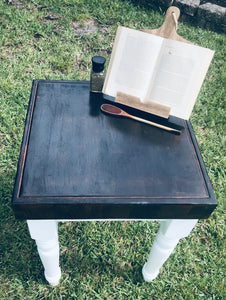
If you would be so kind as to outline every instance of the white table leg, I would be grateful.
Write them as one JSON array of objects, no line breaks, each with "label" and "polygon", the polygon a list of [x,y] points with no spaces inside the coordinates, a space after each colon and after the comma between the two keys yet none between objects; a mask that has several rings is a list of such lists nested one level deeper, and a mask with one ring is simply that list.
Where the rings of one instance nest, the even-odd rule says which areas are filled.
[{"label": "white table leg", "polygon": [[158,274],[160,269],[164,263],[173,251],[175,247],[181,238],[187,237],[193,228],[196,224],[198,220],[164,220],[166,221],[161,221],[159,230],[155,239],[149,255],[148,261],[144,265],[142,271],[143,276],[144,280],[149,282],[156,278]]},{"label": "white table leg", "polygon": [[44,274],[46,279],[50,285],[54,286],[58,284],[61,276],[61,270],[59,264],[59,253],[58,230],[58,225],[57,221],[53,220],[28,220],[27,222],[32,240],[33,238],[36,242],[39,255],[44,267]]},{"label": "white table leg", "polygon": [[[145,281],[151,281],[156,278],[161,267],[170,255],[181,238],[188,236],[198,220],[164,220],[166,221],[161,221],[159,230],[153,244],[148,260],[143,267],[142,273]],[[44,274],[46,279],[50,285],[54,286],[58,284],[61,276],[61,270],[59,264],[59,253],[58,230],[58,222],[54,220],[27,220],[31,238],[35,240],[37,245],[39,255],[44,267]]]}]

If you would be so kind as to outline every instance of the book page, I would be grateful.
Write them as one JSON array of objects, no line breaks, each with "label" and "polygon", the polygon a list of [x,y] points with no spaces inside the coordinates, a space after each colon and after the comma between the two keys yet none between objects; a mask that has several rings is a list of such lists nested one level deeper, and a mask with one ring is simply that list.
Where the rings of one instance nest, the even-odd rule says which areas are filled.
[{"label": "book page", "polygon": [[143,32],[123,27],[119,27],[117,32],[113,50],[112,53],[105,82],[103,89],[103,93],[116,97],[117,92],[121,92],[138,97],[142,100],[146,94],[152,73],[153,73],[158,56],[164,39],[160,37],[151,35]]},{"label": "book page", "polygon": [[159,63],[153,76],[145,98],[145,102],[151,101],[166,105],[171,107],[171,115],[185,119],[189,119],[191,113],[195,102],[214,53],[214,51],[193,45],[168,39],[164,39],[164,44],[161,51]]}]

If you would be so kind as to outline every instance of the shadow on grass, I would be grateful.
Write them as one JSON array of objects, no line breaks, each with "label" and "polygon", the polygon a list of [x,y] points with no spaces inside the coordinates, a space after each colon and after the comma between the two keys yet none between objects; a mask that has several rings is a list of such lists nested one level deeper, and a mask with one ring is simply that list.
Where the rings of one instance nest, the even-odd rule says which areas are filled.
[{"label": "shadow on grass", "polygon": [[152,242],[159,225],[155,221],[148,225],[153,231],[153,237],[148,233],[144,234],[147,225],[143,222],[92,222],[92,224],[89,222],[67,222],[60,224],[59,230],[60,246],[62,271],[69,276],[71,280],[77,280],[86,281],[90,278],[107,278],[111,281],[131,282],[133,284],[139,284],[144,282],[142,275],[142,268],[150,250]]},{"label": "shadow on grass", "polygon": [[63,273],[68,273],[71,280],[79,276],[83,278],[82,280],[86,281],[86,278],[90,277],[94,278],[98,276],[100,278],[107,278],[112,282],[116,277],[121,281],[125,281],[130,282],[134,284],[143,283],[144,281],[142,275],[142,264],[139,262],[125,263],[121,263],[113,258],[112,259],[107,256],[103,257],[94,258],[88,255],[82,257],[78,254],[70,258],[70,262],[66,261],[63,256],[62,259]]}]

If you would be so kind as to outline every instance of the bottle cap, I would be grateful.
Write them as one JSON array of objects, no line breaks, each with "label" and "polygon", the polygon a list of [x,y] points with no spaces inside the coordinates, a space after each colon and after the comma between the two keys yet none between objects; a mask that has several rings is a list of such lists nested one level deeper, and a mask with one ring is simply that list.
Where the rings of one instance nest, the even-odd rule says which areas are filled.
[{"label": "bottle cap", "polygon": [[106,61],[104,57],[100,56],[96,56],[92,57],[92,68],[94,72],[101,72],[104,68],[105,61]]}]

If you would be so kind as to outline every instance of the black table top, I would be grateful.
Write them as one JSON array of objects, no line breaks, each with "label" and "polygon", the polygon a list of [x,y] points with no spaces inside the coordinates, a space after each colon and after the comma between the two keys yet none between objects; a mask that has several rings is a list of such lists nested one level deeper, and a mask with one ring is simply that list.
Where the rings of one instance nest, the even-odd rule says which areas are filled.
[{"label": "black table top", "polygon": [[100,94],[89,94],[89,82],[75,81],[53,81],[35,80],[33,84],[24,133],[14,190],[13,205],[16,217],[26,219],[130,219],[175,218],[205,218],[209,216],[217,204],[192,128],[190,122],[176,118],[172,120],[184,128],[182,135],[175,135],[164,130],[128,119],[118,118],[103,114],[100,110],[100,105],[104,101]]}]

